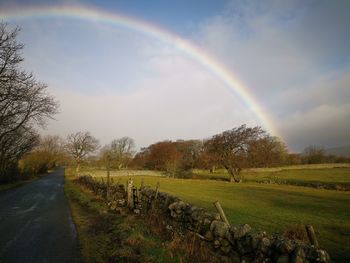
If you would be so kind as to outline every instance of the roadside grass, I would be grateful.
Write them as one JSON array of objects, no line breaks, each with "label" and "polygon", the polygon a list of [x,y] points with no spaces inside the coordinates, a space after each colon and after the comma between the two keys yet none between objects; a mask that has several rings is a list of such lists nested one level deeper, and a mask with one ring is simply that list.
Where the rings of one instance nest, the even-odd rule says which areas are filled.
[{"label": "roadside grass", "polygon": [[[142,180],[148,185],[155,187],[158,182],[160,183],[160,191],[167,192],[177,196],[188,202],[205,208],[211,211],[215,210],[213,204],[214,201],[219,200],[228,218],[232,224],[240,224],[247,223],[251,225],[255,231],[266,231],[270,233],[281,233],[298,225],[312,224],[316,230],[320,245],[328,250],[335,262],[339,262],[350,261],[350,212],[349,208],[350,196],[350,192],[318,189],[287,185],[261,184],[250,182],[238,184],[221,181],[188,179],[175,179],[163,177],[143,176],[132,177],[136,186],[140,186]],[[116,177],[122,183],[128,179],[125,177]]]},{"label": "roadside grass", "polygon": [[70,204],[73,219],[77,228],[83,261],[87,263],[92,262],[175,262],[184,262],[181,258],[170,253],[164,240],[160,237],[153,234],[151,228],[145,225],[143,220],[127,213],[119,214],[114,213],[108,211],[107,206],[103,200],[99,199],[89,191],[76,184],[73,177],[68,175],[66,170],[65,188],[65,192]]}]

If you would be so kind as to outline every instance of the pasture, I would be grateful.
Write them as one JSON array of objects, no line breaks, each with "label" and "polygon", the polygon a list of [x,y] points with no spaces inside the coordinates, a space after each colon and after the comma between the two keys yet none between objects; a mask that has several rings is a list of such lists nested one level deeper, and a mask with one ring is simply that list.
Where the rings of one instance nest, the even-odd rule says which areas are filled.
[{"label": "pasture", "polygon": [[[251,225],[256,232],[264,230],[270,233],[282,233],[298,224],[312,224],[316,230],[320,245],[326,248],[336,262],[350,260],[350,211],[349,207],[350,197],[350,192],[342,191],[318,189],[290,185],[262,184],[250,181],[238,184],[215,180],[177,179],[155,176],[132,176],[133,180],[138,187],[143,179],[145,184],[154,187],[159,181],[160,190],[178,196],[187,202],[203,207],[214,212],[213,202],[219,200],[228,218],[232,224],[240,224],[247,223]],[[306,169],[290,169],[273,171],[280,173],[286,173],[289,178],[295,180],[299,178],[306,180],[318,180],[344,182],[348,182],[350,175],[346,176],[350,168],[334,168],[312,169]],[[126,182],[127,176],[115,176],[113,181]],[[293,170],[293,173],[288,174],[288,170]],[[265,169],[262,174],[270,172]],[[307,178],[309,174],[312,179]]]}]

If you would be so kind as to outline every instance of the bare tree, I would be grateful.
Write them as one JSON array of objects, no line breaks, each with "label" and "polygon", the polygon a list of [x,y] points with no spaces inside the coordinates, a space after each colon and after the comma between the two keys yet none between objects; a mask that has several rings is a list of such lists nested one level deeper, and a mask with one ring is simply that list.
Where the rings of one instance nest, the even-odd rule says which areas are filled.
[{"label": "bare tree", "polygon": [[66,156],[65,157],[64,144],[64,140],[60,137],[56,135],[48,135],[40,138],[40,142],[36,150],[42,152],[46,155],[46,159],[48,160],[48,169],[50,169],[63,162]]},{"label": "bare tree", "polygon": [[303,163],[312,164],[316,164],[324,162],[326,156],[325,151],[323,146],[315,145],[310,145],[304,149],[302,155],[302,157]]},{"label": "bare tree", "polygon": [[107,145],[102,149],[101,154],[101,159],[105,162],[107,161],[110,168],[121,169],[122,167],[126,167],[131,161],[133,157],[134,153],[135,144],[133,139],[129,137],[121,137],[123,138],[116,139],[112,141],[109,145]]},{"label": "bare tree", "polygon": [[67,140],[65,147],[68,153],[69,154],[73,157],[76,163],[76,172],[79,173],[80,168],[81,164],[87,156],[97,150],[99,146],[99,143],[97,139],[92,136],[91,136],[89,132],[79,132],[72,134],[68,135]]},{"label": "bare tree", "polygon": [[242,180],[240,172],[247,164],[247,160],[248,150],[251,143],[263,137],[266,133],[260,127],[256,127],[250,128],[245,125],[241,125],[240,127],[234,128],[231,130],[225,131],[222,133],[214,136],[205,143],[206,148],[217,156],[219,163],[226,168],[230,176],[229,180],[232,182],[239,182]]},{"label": "bare tree", "polygon": [[[35,133],[33,127],[37,125],[44,126],[47,119],[57,113],[58,108],[58,104],[52,97],[47,94],[47,86],[37,81],[31,73],[21,70],[20,65],[23,60],[21,52],[24,46],[16,40],[20,28],[10,29],[6,23],[0,22],[0,147],[3,151],[7,151],[8,147],[8,142],[12,141],[11,149],[17,148],[21,148],[20,142],[29,138]],[[8,153],[3,153],[0,159],[0,167],[7,167],[9,160],[2,156],[10,154]],[[4,170],[0,170],[0,178],[5,172]],[[12,165],[17,163],[18,159],[13,161]],[[25,154],[22,147],[21,154]],[[19,159],[22,156],[16,155]]]}]

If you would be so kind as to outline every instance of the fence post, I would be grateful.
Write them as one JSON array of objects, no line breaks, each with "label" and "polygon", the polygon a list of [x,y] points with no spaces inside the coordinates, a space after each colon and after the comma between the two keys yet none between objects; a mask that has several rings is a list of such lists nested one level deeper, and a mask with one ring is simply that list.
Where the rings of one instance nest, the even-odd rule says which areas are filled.
[{"label": "fence post", "polygon": [[311,245],[313,245],[317,247],[319,246],[316,236],[315,232],[312,225],[307,225],[305,226],[307,233],[308,237],[310,241]]},{"label": "fence post", "polygon": [[127,206],[132,209],[134,208],[133,187],[133,182],[130,178],[128,181],[127,190]]},{"label": "fence post", "polygon": [[106,197],[106,201],[109,202],[110,196],[110,167],[108,162],[107,167],[107,182]]},{"label": "fence post", "polygon": [[156,191],[154,199],[156,200],[159,192],[160,183],[158,182],[157,181],[156,190]]},{"label": "fence post", "polygon": [[226,224],[230,225],[230,224],[225,214],[223,209],[222,208],[219,202],[220,201],[216,201],[215,203],[214,201],[214,205],[219,213],[221,218]]}]

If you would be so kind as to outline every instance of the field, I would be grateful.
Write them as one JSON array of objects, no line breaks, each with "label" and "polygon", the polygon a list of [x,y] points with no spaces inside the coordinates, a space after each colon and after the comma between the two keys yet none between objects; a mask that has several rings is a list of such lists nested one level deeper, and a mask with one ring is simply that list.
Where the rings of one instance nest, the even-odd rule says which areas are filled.
[{"label": "field", "polygon": [[[279,233],[298,224],[311,224],[315,227],[320,244],[329,251],[334,261],[350,261],[350,211],[349,206],[350,192],[309,188],[289,185],[263,184],[252,182],[237,184],[214,180],[180,179],[174,179],[156,176],[132,176],[137,186],[143,180],[146,184],[154,187],[159,181],[161,191],[168,192],[180,197],[188,202],[205,208],[214,211],[213,201],[219,200],[232,224],[249,223],[255,231],[265,230],[270,233]],[[349,168],[334,168],[312,169],[289,169],[294,171],[290,174],[284,170],[276,171],[288,174],[289,179],[315,180],[348,182],[350,177]],[[121,182],[125,183],[127,178],[121,175]],[[272,172],[265,169],[261,174]],[[255,176],[259,177],[257,171],[255,171]],[[329,176],[333,176],[330,180]],[[311,178],[304,178],[310,176]]]},{"label": "field", "polygon": [[[288,184],[304,186],[317,185],[332,186],[336,185],[340,187],[350,189],[350,168],[349,164],[334,164],[336,165],[327,164],[325,165],[314,165],[294,166],[279,168],[264,168],[244,170],[243,173],[244,181],[253,182],[270,182],[282,184]],[[220,169],[212,173],[202,170],[194,170],[194,175],[200,178],[223,180],[227,179],[229,174],[224,170]]]}]

